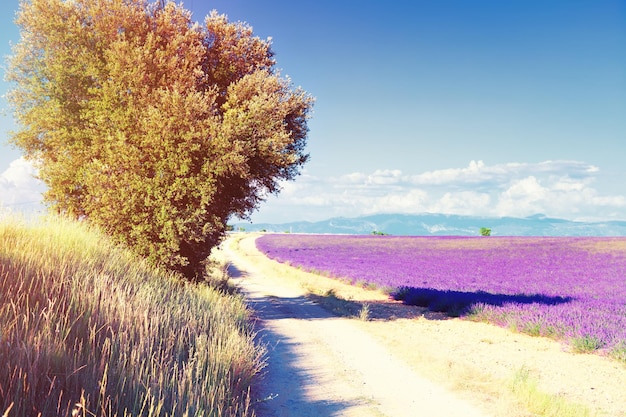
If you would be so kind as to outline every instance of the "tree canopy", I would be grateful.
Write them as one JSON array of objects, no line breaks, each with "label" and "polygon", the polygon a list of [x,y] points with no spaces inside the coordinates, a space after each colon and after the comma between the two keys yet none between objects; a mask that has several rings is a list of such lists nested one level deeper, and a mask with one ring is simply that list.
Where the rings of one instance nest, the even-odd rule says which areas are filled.
[{"label": "tree canopy", "polygon": [[41,178],[47,185],[46,201],[55,211],[88,220],[150,260],[196,278],[202,273],[205,259],[224,234],[227,221],[233,216],[247,218],[269,194],[280,192],[280,181],[294,179],[309,156],[305,151],[312,97],[277,71],[270,41],[257,38],[248,24],[229,22],[226,16],[212,12],[201,24],[193,22],[191,12],[174,2],[135,0],[22,0],[16,20],[22,35],[9,60],[8,79],[15,84],[9,96],[20,126],[10,140],[39,165]]}]

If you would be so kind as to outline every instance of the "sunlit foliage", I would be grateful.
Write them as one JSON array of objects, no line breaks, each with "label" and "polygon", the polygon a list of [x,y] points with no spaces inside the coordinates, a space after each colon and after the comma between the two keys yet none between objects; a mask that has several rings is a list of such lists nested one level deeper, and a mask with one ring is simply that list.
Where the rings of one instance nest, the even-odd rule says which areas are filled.
[{"label": "sunlit foliage", "polygon": [[8,78],[16,85],[9,95],[20,127],[11,140],[40,166],[40,175],[49,188],[45,198],[54,210],[79,218],[85,218],[150,260],[195,278],[202,273],[204,260],[223,235],[227,219],[234,215],[245,218],[271,193],[278,193],[280,180],[293,180],[306,160],[307,121],[314,99],[276,72],[270,41],[253,36],[252,29],[244,23],[230,23],[225,16],[212,12],[201,25],[192,21],[191,12],[173,2],[136,0],[22,0],[16,21],[22,34],[9,61]]}]

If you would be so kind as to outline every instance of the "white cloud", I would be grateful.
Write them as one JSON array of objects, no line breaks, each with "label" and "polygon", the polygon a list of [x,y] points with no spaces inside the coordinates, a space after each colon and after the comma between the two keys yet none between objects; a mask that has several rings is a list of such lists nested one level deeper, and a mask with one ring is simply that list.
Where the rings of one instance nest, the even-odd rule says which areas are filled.
[{"label": "white cloud", "polygon": [[471,161],[467,168],[456,168],[433,171],[427,172],[410,177],[411,182],[415,184],[438,185],[460,181],[465,182],[474,182],[483,180],[497,172],[492,168],[486,167],[483,161]]},{"label": "white cloud", "polygon": [[514,163],[488,165],[481,161],[471,161],[467,167],[446,169],[413,174],[406,174],[398,170],[376,170],[371,173],[355,172],[336,177],[323,178],[307,175],[297,188],[285,183],[285,194],[270,199],[252,219],[256,221],[285,222],[299,220],[318,220],[335,216],[351,217],[376,213],[438,213],[504,217],[523,217],[541,213],[553,217],[577,220],[626,219],[626,195],[600,195],[592,185],[599,171],[598,167],[579,161],[546,161],[538,163]]},{"label": "white cloud", "polygon": [[[626,195],[602,195],[593,186],[599,171],[598,167],[580,161],[546,161],[538,163],[513,163],[488,165],[481,161],[471,161],[466,167],[407,174],[395,169],[379,169],[372,172],[356,172],[334,177],[315,176],[306,171],[293,182],[284,182],[282,191],[278,197],[271,196],[258,213],[252,216],[256,222],[269,221],[279,223],[300,220],[319,220],[337,216],[350,217],[378,213],[441,213],[466,215],[523,217],[541,213],[553,217],[577,220],[626,219]],[[42,192],[46,189],[42,182],[36,179],[37,169],[22,157],[13,161],[7,169],[0,174],[0,209],[31,212],[42,209]]]},{"label": "white cloud", "polygon": [[467,168],[454,168],[427,172],[409,177],[411,182],[417,185],[443,185],[447,184],[458,186],[468,184],[496,185],[513,178],[523,178],[534,175],[561,176],[565,175],[573,178],[585,177],[598,171],[598,167],[577,161],[546,161],[538,163],[514,163],[487,165],[482,161],[471,161]]},{"label": "white cloud", "polygon": [[522,217],[533,214],[545,212],[544,205],[549,194],[550,190],[542,186],[535,176],[530,176],[519,180],[513,181],[507,189],[500,193],[497,205],[495,211],[499,216],[505,216]]},{"label": "white cloud", "polygon": [[455,192],[447,192],[437,200],[434,204],[430,206],[428,212],[466,215],[478,213],[486,213],[490,211],[491,196],[487,193],[484,193],[472,191],[459,191]]},{"label": "white cloud", "polygon": [[402,180],[402,172],[399,170],[376,170],[375,172],[367,177],[367,184],[382,185],[396,184]]},{"label": "white cloud", "polygon": [[31,162],[27,161],[22,157],[11,162],[9,166],[4,172],[0,173],[0,209],[15,212],[31,212],[41,209],[42,193],[46,188],[41,181],[35,178],[37,170]]}]

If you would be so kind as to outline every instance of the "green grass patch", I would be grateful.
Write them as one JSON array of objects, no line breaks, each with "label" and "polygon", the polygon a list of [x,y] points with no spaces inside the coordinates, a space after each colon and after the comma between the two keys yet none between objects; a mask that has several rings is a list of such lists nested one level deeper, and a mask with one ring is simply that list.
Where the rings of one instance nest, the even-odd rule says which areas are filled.
[{"label": "green grass patch", "polygon": [[511,389],[520,405],[526,408],[533,416],[542,417],[591,417],[593,416],[586,406],[568,401],[564,398],[560,396],[546,393],[540,390],[536,379],[531,374],[530,369],[523,367],[515,373],[511,386]]},{"label": "green grass patch", "polygon": [[626,364],[626,342],[622,342],[611,350],[610,352],[610,356],[616,360],[623,363],[625,366]]},{"label": "green grass patch", "polygon": [[571,344],[574,352],[579,353],[591,353],[601,349],[604,345],[600,339],[592,336],[584,336],[582,337],[576,337],[571,340]]},{"label": "green grass patch", "polygon": [[0,335],[0,412],[10,416],[40,415],[45,416],[71,415],[98,416],[251,416],[248,394],[251,380],[262,368],[263,352],[255,343],[248,310],[241,296],[220,291],[205,284],[191,284],[174,275],[152,267],[83,224],[54,218],[28,224],[17,219],[0,219]]}]

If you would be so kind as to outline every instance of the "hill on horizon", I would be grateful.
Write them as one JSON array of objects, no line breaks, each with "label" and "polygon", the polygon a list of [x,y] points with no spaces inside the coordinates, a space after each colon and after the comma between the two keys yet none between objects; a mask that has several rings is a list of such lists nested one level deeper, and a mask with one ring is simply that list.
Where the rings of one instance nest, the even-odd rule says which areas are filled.
[{"label": "hill on horizon", "polygon": [[276,224],[272,223],[234,223],[234,230],[257,232],[334,234],[370,234],[377,232],[393,235],[440,236],[452,235],[463,236],[478,236],[482,227],[491,229],[491,236],[626,236],[626,221],[608,221],[586,222],[552,218],[539,214],[523,218],[507,217],[498,218],[425,213],[427,214],[378,214],[351,218],[345,217],[337,217],[315,222],[302,221]]}]

